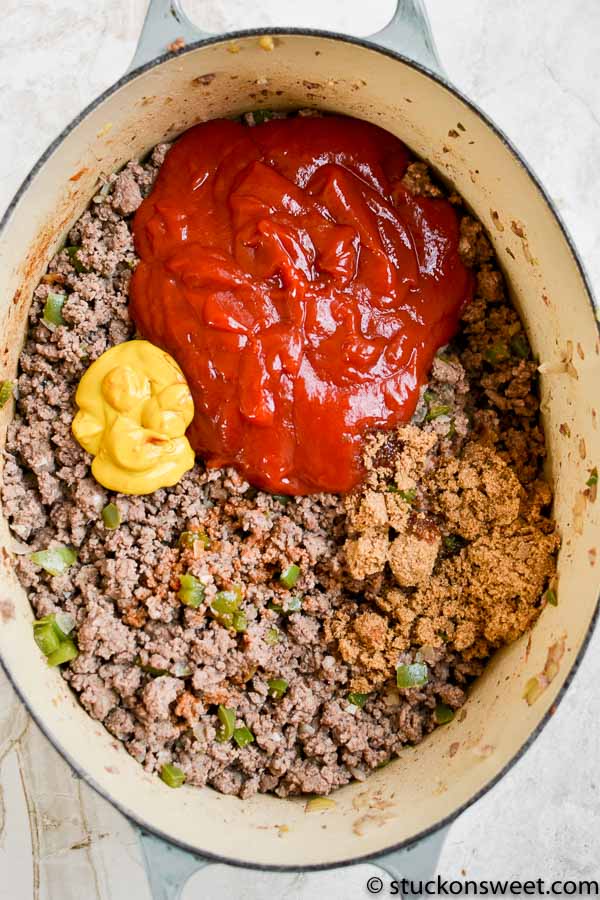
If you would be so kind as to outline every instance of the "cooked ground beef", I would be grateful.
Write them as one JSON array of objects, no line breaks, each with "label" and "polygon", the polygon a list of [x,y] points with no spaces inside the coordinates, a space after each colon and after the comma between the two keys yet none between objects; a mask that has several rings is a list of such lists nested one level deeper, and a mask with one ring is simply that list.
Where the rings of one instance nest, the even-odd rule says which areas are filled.
[{"label": "cooked ground beef", "polygon": [[[200,462],[177,486],[140,497],[110,494],[90,476],[90,458],[71,436],[75,389],[86,367],[109,347],[134,335],[126,304],[129,280],[136,261],[128,219],[149,191],[168,147],[161,145],[144,164],[131,163],[103,184],[35,292],[26,344],[21,356],[16,417],[9,430],[4,467],[3,507],[14,535],[35,550],[66,543],[77,549],[78,560],[64,575],[52,577],[24,555],[15,556],[15,566],[38,617],[63,609],[75,616],[79,656],[61,670],[88,712],[105,725],[149,772],[170,761],[185,771],[188,782],[247,797],[257,791],[324,794],[380,766],[435,728],[437,704],[460,708],[468,686],[494,648],[529,628],[543,605],[542,592],[552,575],[556,538],[546,513],[552,497],[540,474],[545,442],[539,423],[534,363],[519,319],[509,302],[485,232],[461,207],[461,256],[477,273],[477,291],[455,343],[438,357],[411,426],[373,437],[367,448],[365,485],[349,498],[325,495],[281,499],[255,490],[233,470],[205,470]],[[239,635],[220,624],[209,609],[217,591],[241,585],[248,629]],[[217,704],[235,708],[237,726],[247,725],[256,740],[240,749],[235,742],[217,742]],[[205,586],[205,600],[197,610],[182,605],[176,594],[181,572],[192,572]],[[423,687],[396,688],[396,665],[425,659],[430,677]],[[404,179],[412,191],[440,195],[424,163],[413,163]],[[63,326],[49,327],[41,317],[48,293],[64,293]],[[100,511],[111,500],[118,506],[122,522],[116,530],[106,529]],[[179,548],[178,537],[184,530],[202,530],[210,539]],[[278,577],[292,563],[300,567],[300,578],[291,591]],[[281,699],[272,698],[267,680],[282,678],[290,685]],[[363,708],[348,700],[349,691],[369,693]]]}]

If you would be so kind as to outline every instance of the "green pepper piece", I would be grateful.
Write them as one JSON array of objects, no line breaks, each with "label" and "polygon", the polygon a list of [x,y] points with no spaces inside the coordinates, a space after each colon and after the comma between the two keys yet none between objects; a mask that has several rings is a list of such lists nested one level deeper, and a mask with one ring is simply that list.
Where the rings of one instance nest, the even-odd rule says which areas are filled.
[{"label": "green pepper piece", "polygon": [[138,667],[144,672],[154,677],[158,677],[169,674],[168,670],[143,664],[139,656],[134,659],[134,664]]},{"label": "green pepper piece", "polygon": [[54,631],[60,643],[67,637],[74,627],[75,621],[70,614],[60,611],[55,614],[53,613],[38,620],[35,620],[33,624],[34,630],[50,625]]},{"label": "green pepper piece", "polygon": [[425,417],[425,421],[431,421],[441,416],[446,415],[451,411],[451,407],[448,405],[438,404],[438,405],[430,407]]},{"label": "green pepper piece", "polygon": [[[240,588],[236,587],[235,589],[227,591],[219,591],[216,595],[211,605],[211,610],[217,619],[224,627],[231,628],[235,628],[235,621],[237,615],[237,625],[242,626],[245,621],[245,614],[238,609],[242,598]],[[240,630],[245,630],[245,628],[240,628]]]},{"label": "green pepper piece", "polygon": [[273,627],[266,632],[265,639],[266,643],[272,646],[276,645],[279,641],[279,637],[280,633],[278,629]]},{"label": "green pepper piece", "polygon": [[8,380],[3,380],[0,385],[0,409],[2,409],[13,395],[14,386],[13,382]]},{"label": "green pepper piece", "polygon": [[84,265],[79,258],[78,253],[81,247],[72,245],[73,246],[67,246],[64,248],[67,254],[72,265],[77,273],[87,273],[88,271]]},{"label": "green pepper piece", "polygon": [[428,680],[428,666],[424,663],[415,662],[417,663],[405,664],[398,666],[396,673],[397,687],[404,688],[420,687],[426,684]]},{"label": "green pepper piece", "polygon": [[192,549],[196,541],[199,541],[207,550],[210,546],[210,539],[204,531],[183,531],[179,537],[178,542],[178,547],[185,549]]},{"label": "green pepper piece", "polygon": [[291,564],[279,575],[279,582],[289,589],[293,588],[298,580],[301,570],[296,564]]},{"label": "green pepper piece", "polygon": [[590,472],[590,476],[586,482],[586,486],[591,488],[598,484],[598,474],[597,467],[594,467]]},{"label": "green pepper piece", "polygon": [[118,528],[121,522],[121,515],[117,505],[111,502],[104,507],[102,511],[102,518],[106,529],[113,530]]},{"label": "green pepper piece", "polygon": [[514,355],[522,359],[528,358],[530,350],[526,336],[521,332],[512,336],[510,340],[510,349]]},{"label": "green pepper piece", "polygon": [[453,709],[445,704],[441,703],[436,706],[434,713],[434,719],[438,725],[446,724],[453,720],[455,714]]},{"label": "green pepper piece", "polygon": [[443,542],[444,550],[449,554],[453,554],[458,552],[464,547],[466,542],[459,535],[453,534],[443,537]]},{"label": "green pepper piece", "polygon": [[233,589],[227,590],[218,591],[214,599],[219,600],[223,599],[225,601],[235,601],[238,606],[243,598],[243,594],[242,589],[239,585],[235,585]]},{"label": "green pepper piece", "polygon": [[302,598],[297,596],[289,598],[285,604],[276,604],[270,601],[267,605],[267,608],[279,614],[286,615],[302,610]]},{"label": "green pepper piece", "polygon": [[348,701],[352,704],[360,708],[364,707],[370,695],[368,693],[352,692],[348,694]]},{"label": "green pepper piece", "polygon": [[233,592],[227,591],[221,591],[216,594],[211,606],[214,611],[220,614],[232,615],[239,609],[239,599]]},{"label": "green pepper piece", "polygon": [[227,742],[233,737],[235,728],[236,710],[232,708],[228,708],[220,704],[216,713],[221,724],[217,730],[216,740],[219,742]]},{"label": "green pepper piece", "polygon": [[235,741],[241,749],[250,743],[254,741],[254,736],[252,732],[245,726],[243,726],[234,730],[233,737]]},{"label": "green pepper piece", "polygon": [[59,644],[58,648],[48,656],[47,660],[50,667],[58,666],[75,659],[78,655],[78,650],[73,640],[69,638],[67,638]]},{"label": "green pepper piece", "polygon": [[29,557],[33,562],[41,567],[48,573],[53,576],[58,576],[63,574],[74,564],[77,559],[77,552],[70,547],[62,546],[34,552]]},{"label": "green pepper piece", "polygon": [[547,603],[553,606],[558,606],[558,601],[556,593],[551,587],[545,593],[545,598]]},{"label": "green pepper piece", "polygon": [[232,622],[232,626],[233,630],[239,633],[245,632],[247,629],[247,617],[245,612],[240,610],[233,614]]},{"label": "green pepper piece", "polygon": [[509,359],[509,353],[508,348],[504,342],[496,342],[485,350],[483,355],[486,360],[493,365]]},{"label": "green pepper piece", "polygon": [[57,628],[56,623],[55,614],[53,613],[34,621],[33,624],[34,629],[38,627],[44,626],[48,624],[52,625],[56,633],[59,640],[66,636],[61,630]]},{"label": "green pepper piece", "polygon": [[53,623],[49,622],[41,623],[42,622],[34,623],[33,629],[34,633],[34,639],[37,645],[44,655],[48,657],[58,649],[61,642]]},{"label": "green pepper piece", "polygon": [[198,608],[204,600],[205,588],[201,582],[191,574],[185,574],[180,577],[180,588],[177,595],[180,600],[186,605],[192,608]]},{"label": "green pepper piece", "polygon": [[185,773],[178,767],[170,763],[168,763],[163,765],[160,771],[160,777],[166,785],[172,788],[178,788],[182,786],[186,779]]},{"label": "green pepper piece", "polygon": [[250,112],[254,120],[254,124],[257,125],[261,124],[274,118],[274,111],[267,109],[257,109]]},{"label": "green pepper piece", "polygon": [[283,505],[287,505],[291,501],[290,497],[286,495],[272,494],[271,496],[273,500],[278,502]]},{"label": "green pepper piece", "polygon": [[387,492],[396,494],[407,503],[412,504],[416,498],[417,493],[416,488],[412,488],[404,490],[398,489],[395,485],[391,485],[387,487]]},{"label": "green pepper piece", "polygon": [[64,325],[64,321],[62,315],[62,310],[66,297],[64,294],[49,292],[43,310],[43,317],[46,322],[55,325]]},{"label": "green pepper piece", "polygon": [[53,614],[54,624],[59,634],[61,640],[69,635],[75,626],[75,619],[71,614],[59,610],[57,613]]},{"label": "green pepper piece", "polygon": [[278,700],[282,698],[288,689],[288,683],[285,679],[279,678],[268,679],[269,694],[273,699]]}]

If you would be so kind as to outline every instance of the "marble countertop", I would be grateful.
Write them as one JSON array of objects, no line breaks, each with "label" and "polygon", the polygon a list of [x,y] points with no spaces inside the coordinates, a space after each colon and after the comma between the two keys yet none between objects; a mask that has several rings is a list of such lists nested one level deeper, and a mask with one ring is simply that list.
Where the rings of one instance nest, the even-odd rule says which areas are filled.
[{"label": "marble countertop", "polygon": [[[440,55],[449,77],[497,121],[537,171],[572,233],[597,293],[600,297],[600,235],[597,194],[600,153],[600,4],[595,0],[502,0],[425,0]],[[447,878],[600,878],[600,720],[596,695],[600,681],[600,635],[597,631],[565,700],[532,748],[501,782],[452,826],[438,869]],[[0,900],[96,900],[149,900],[150,895],[136,837],[128,821],[77,779],[36,728],[0,672]],[[36,158],[69,120],[123,72],[131,59],[145,10],[145,0],[94,0],[4,0],[0,41],[0,208],[4,207]],[[393,0],[330,2],[304,0],[301,11],[291,0],[255,0],[250,10],[244,0],[184,0],[184,5],[201,26],[214,31],[264,25],[305,25],[365,35],[383,26],[391,14]],[[296,900],[322,895],[333,898],[364,897],[371,866],[307,875],[250,874],[218,866],[194,876],[184,890],[184,900],[202,896],[251,900],[273,894]]]}]

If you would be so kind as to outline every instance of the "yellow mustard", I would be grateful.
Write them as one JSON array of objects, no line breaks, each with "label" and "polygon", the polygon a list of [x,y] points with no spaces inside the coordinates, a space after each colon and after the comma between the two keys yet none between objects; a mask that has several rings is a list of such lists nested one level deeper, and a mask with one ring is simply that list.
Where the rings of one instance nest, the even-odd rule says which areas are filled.
[{"label": "yellow mustard", "polygon": [[97,481],[105,487],[122,493],[139,495],[151,493],[159,488],[174,485],[194,464],[194,453],[184,434],[194,415],[193,399],[183,373],[173,358],[156,346],[144,340],[133,340],[116,345],[101,355],[87,370],[80,381],[75,398],[79,409],[72,423],[73,434],[82,447],[94,456],[92,472]]}]

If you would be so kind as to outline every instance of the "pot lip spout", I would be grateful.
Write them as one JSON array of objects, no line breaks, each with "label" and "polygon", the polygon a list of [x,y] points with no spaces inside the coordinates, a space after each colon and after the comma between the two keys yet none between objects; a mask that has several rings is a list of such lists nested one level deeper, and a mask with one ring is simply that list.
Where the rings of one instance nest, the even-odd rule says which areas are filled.
[{"label": "pot lip spout", "polygon": [[[37,175],[74,129],[103,102],[135,79],[171,60],[215,44],[264,35],[302,37],[341,42],[380,54],[416,70],[465,105],[496,135],[526,172],[541,196],[563,235],[580,276],[600,334],[600,322],[597,317],[591,284],[568,229],[541,181],[508,137],[479,106],[458,89],[443,75],[393,50],[369,40],[322,30],[280,27],[242,30],[205,38],[187,45],[177,52],[168,52],[126,73],[89,104],[70,122],[41,155],[19,187],[0,220],[0,242],[15,210]],[[543,730],[564,696],[581,664],[600,615],[600,597],[596,597],[596,604],[583,640],[552,706],[507,763],[487,782],[450,814],[410,838],[369,853],[322,863],[287,865],[276,865],[244,861],[231,856],[210,853],[172,837],[134,812],[112,792],[87,775],[82,759],[77,759],[61,745],[60,738],[45,725],[38,713],[26,700],[17,683],[17,678],[0,656],[0,664],[15,691],[40,729],[76,773],[100,795],[141,828],[174,845],[193,854],[199,854],[211,861],[251,869],[282,872],[317,871],[376,861],[384,855],[411,847],[450,824],[463,812],[484,795],[517,763]]]}]

